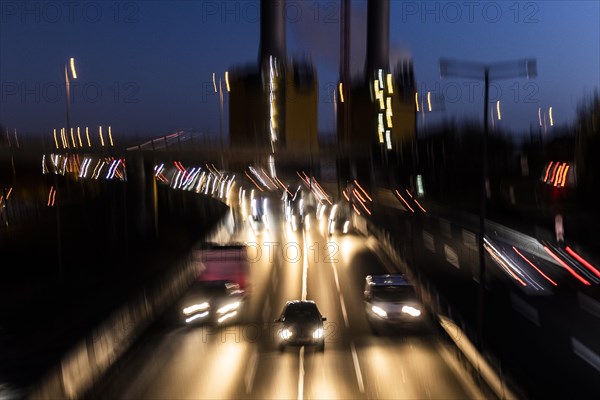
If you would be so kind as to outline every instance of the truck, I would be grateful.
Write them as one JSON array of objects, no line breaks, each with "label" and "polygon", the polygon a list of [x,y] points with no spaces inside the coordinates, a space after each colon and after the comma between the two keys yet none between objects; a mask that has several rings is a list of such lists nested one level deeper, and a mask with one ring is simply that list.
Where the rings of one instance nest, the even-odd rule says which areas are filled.
[{"label": "truck", "polygon": [[219,326],[237,321],[241,317],[248,290],[248,284],[249,264],[245,244],[237,244],[220,245],[210,243],[206,245],[200,250],[194,253],[194,258],[201,260],[204,268],[185,294],[183,295],[178,307],[180,317],[186,325],[202,323]]}]

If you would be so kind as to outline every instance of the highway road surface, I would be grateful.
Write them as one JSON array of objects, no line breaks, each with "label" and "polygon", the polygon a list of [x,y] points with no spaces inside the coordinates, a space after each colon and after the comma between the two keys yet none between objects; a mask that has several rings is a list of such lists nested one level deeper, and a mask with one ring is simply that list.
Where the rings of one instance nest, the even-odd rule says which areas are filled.
[{"label": "highway road surface", "polygon": [[[217,399],[222,398],[301,399],[305,398],[330,399],[367,398],[458,399],[483,397],[469,375],[452,356],[453,351],[429,325],[420,330],[387,329],[377,334],[370,329],[366,319],[363,298],[364,279],[367,274],[393,272],[393,267],[379,249],[377,241],[352,233],[329,237],[325,233],[326,219],[318,222],[314,216],[310,225],[294,231],[284,219],[282,201],[274,194],[269,197],[268,216],[269,230],[255,232],[249,222],[244,223],[231,240],[247,242],[250,265],[250,292],[241,317],[234,325],[218,328],[207,326],[184,327],[158,322],[138,342],[120,366],[92,397],[103,399]],[[282,352],[277,349],[277,323],[273,322],[281,313],[286,301],[296,299],[314,300],[325,317],[325,351],[321,353],[310,347],[291,347]]]}]

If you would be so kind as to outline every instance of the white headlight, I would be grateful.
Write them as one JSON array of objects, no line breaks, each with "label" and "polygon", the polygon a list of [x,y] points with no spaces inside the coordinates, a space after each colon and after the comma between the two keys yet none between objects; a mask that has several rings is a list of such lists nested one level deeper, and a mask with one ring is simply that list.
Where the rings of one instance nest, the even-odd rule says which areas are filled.
[{"label": "white headlight", "polygon": [[182,310],[185,315],[189,315],[195,312],[199,311],[203,311],[207,310],[210,306],[207,302],[202,302],[204,303],[197,304],[187,307]]},{"label": "white headlight", "polygon": [[189,323],[197,319],[206,317],[210,313],[207,311],[204,312],[199,314],[196,314],[190,317],[185,320],[186,323]]},{"label": "white headlight", "polygon": [[372,311],[376,314],[382,318],[387,318],[387,312],[381,308],[377,306],[372,306]]},{"label": "white headlight", "polygon": [[404,313],[411,315],[413,317],[417,317],[421,315],[421,311],[418,309],[411,306],[410,306],[404,305],[406,306],[403,306],[401,311]]},{"label": "white headlight", "polygon": [[292,333],[289,329],[285,328],[280,332],[280,336],[284,339],[286,339],[286,340],[292,337]]},{"label": "white headlight", "polygon": [[317,328],[313,333],[313,337],[314,339],[318,339],[322,338],[324,334],[323,329],[324,328]]},{"label": "white headlight", "polygon": [[236,302],[228,304],[218,309],[217,312],[219,314],[224,314],[229,312],[238,308],[240,304],[239,301],[236,301]]}]

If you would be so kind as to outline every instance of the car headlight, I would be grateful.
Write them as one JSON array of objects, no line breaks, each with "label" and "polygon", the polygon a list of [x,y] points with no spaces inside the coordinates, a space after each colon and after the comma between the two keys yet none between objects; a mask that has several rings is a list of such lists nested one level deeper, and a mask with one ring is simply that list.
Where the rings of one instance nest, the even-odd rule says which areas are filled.
[{"label": "car headlight", "polygon": [[406,305],[404,306],[403,306],[401,310],[402,312],[412,316],[413,317],[417,317],[421,315],[421,311],[420,310],[416,308],[411,306]]},{"label": "car headlight", "polygon": [[323,337],[324,333],[323,328],[317,328],[313,333],[313,338],[315,339],[319,339]]},{"label": "car headlight", "polygon": [[372,306],[372,311],[380,317],[383,318],[387,318],[387,312],[381,308],[377,306]]},{"label": "car headlight", "polygon": [[346,221],[344,224],[343,228],[343,232],[344,234],[348,233],[349,221]]},{"label": "car headlight", "polygon": [[286,328],[280,332],[280,336],[284,339],[286,339],[286,340],[292,337],[292,331]]},{"label": "car headlight", "polygon": [[195,320],[198,319],[206,317],[210,314],[209,313],[208,311],[204,311],[204,312],[190,316],[191,317],[186,318],[185,322],[188,323],[190,323]]},{"label": "car headlight", "polygon": [[239,307],[240,303],[241,302],[237,301],[236,302],[228,304],[218,309],[217,312],[219,314],[224,314],[229,312],[233,310],[235,310]]},{"label": "car headlight", "polygon": [[183,309],[183,312],[185,315],[189,315],[196,312],[201,311],[206,311],[211,306],[206,302],[202,302],[204,303],[196,304],[192,305]]}]

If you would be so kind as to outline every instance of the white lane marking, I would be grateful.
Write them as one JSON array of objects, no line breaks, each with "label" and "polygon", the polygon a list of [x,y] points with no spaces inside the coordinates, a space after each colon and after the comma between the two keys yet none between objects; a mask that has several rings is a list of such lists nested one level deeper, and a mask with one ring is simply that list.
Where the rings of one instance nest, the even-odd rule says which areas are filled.
[{"label": "white lane marking", "polygon": [[248,363],[248,368],[245,377],[246,392],[247,394],[251,393],[257,366],[258,364],[258,353],[255,348]]},{"label": "white lane marking", "polygon": [[333,263],[332,265],[337,291],[338,291],[340,300],[341,308],[345,324],[346,327],[349,328],[349,322],[346,309],[344,300],[343,295],[340,288],[339,279],[337,271],[337,267]]},{"label": "white lane marking", "polygon": [[303,260],[302,283],[302,300],[306,300],[307,298],[307,276],[308,262],[307,253],[308,255],[306,236],[305,232],[303,230],[303,252],[302,256]]},{"label": "white lane marking", "polygon": [[346,327],[349,328],[349,322],[346,310],[345,303],[343,297],[343,296],[340,292],[340,302],[343,316],[345,324]]},{"label": "white lane marking", "polygon": [[298,400],[303,400],[304,394],[304,350],[305,350],[304,346],[302,346],[299,353],[299,366],[298,387]]},{"label": "white lane marking", "polygon": [[355,342],[351,342],[351,349],[353,361],[357,378],[359,389],[361,393],[365,392],[363,379],[360,367],[356,350],[354,343]]}]

